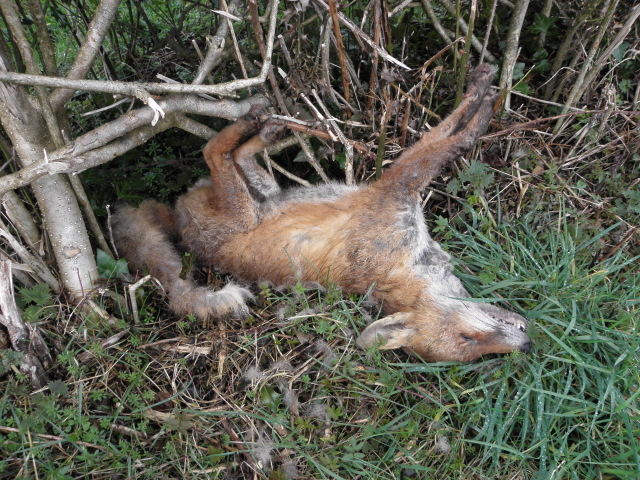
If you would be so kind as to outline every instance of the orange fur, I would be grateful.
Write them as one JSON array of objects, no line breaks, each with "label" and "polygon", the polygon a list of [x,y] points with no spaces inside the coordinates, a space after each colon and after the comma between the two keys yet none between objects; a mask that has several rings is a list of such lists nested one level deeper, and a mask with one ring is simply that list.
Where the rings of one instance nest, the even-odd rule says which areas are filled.
[{"label": "orange fur", "polygon": [[[389,316],[372,323],[357,340],[362,347],[403,348],[428,360],[471,360],[487,353],[500,353],[529,348],[525,318],[497,307],[464,299],[469,296],[451,270],[448,255],[430,238],[419,205],[419,194],[446,163],[470,150],[489,124],[496,96],[489,92],[493,69],[483,64],[472,73],[466,94],[460,106],[445,120],[404,153],[376,184],[352,188],[335,184],[281,192],[274,180],[257,164],[253,155],[274,141],[283,126],[267,118],[261,109],[253,109],[248,116],[223,130],[204,148],[204,156],[211,173],[210,180],[202,181],[177,201],[174,212],[156,203],[146,202],[137,209],[125,208],[116,214],[114,232],[133,268],[146,268],[168,289],[172,309],[181,315],[189,311],[201,316],[246,312],[247,290],[232,285],[218,292],[195,286],[190,279],[179,280],[179,256],[170,244],[171,236],[177,237],[180,244],[203,262],[245,281],[267,280],[277,284],[330,281],[355,294],[371,291]],[[159,211],[163,220],[153,220]]]}]

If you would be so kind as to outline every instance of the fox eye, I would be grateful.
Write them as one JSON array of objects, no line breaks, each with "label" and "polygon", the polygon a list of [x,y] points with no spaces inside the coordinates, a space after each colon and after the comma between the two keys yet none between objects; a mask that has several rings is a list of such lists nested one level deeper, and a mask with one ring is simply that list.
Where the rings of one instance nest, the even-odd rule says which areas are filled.
[{"label": "fox eye", "polygon": [[474,338],[464,334],[461,334],[461,338],[465,341],[472,344],[476,344],[477,343],[477,339]]}]

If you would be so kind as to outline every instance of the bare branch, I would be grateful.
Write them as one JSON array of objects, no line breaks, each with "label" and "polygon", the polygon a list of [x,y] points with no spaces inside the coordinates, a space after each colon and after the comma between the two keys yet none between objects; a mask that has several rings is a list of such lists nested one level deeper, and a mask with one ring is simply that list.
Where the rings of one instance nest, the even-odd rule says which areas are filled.
[{"label": "bare branch", "polygon": [[86,193],[83,185],[77,175],[73,174],[68,175],[69,181],[74,192],[79,205],[83,213],[86,222],[90,230],[94,236],[98,247],[113,257],[113,254],[102,232],[102,229],[97,219],[93,210],[89,199]]},{"label": "bare branch", "polygon": [[579,30],[584,27],[584,23],[600,3],[600,0],[589,0],[583,4],[582,8],[578,14],[574,19],[570,27],[565,34],[562,42],[557,52],[549,75],[551,79],[547,82],[544,96],[546,100],[556,101],[563,88],[557,88],[557,78],[556,74],[560,71],[564,64],[564,60],[575,46],[575,42],[574,37]]},{"label": "bare branch", "polygon": [[345,172],[345,180],[347,185],[354,185],[353,160],[353,147],[342,131],[340,130],[334,117],[330,113],[328,109],[322,101],[316,90],[314,88],[312,92],[317,102],[324,111],[325,120],[330,128],[329,133],[333,132],[344,146],[346,159],[344,168]]},{"label": "bare branch", "polygon": [[[80,155],[106,144],[135,129],[149,124],[154,112],[147,108],[140,108],[127,113],[116,119],[100,126],[76,139],[72,145],[49,153],[49,161],[55,161],[65,157]],[[171,96],[158,102],[167,115],[178,113],[202,115],[230,119],[236,119],[246,114],[252,105],[269,106],[269,100],[262,96],[254,96],[238,102],[227,100],[211,101],[193,96]]]},{"label": "bare branch", "polygon": [[336,50],[338,54],[343,86],[343,93],[347,104],[350,104],[350,93],[349,88],[348,73],[346,65],[345,54],[338,16],[337,8],[334,0],[328,0],[330,13],[333,27],[333,31],[335,39]]},{"label": "bare branch", "polygon": [[[225,47],[226,39],[229,33],[229,22],[223,20],[214,36],[207,37],[208,50],[206,55],[199,67],[197,72],[192,82],[193,85],[202,85],[206,77],[225,55]],[[239,2],[238,0],[234,0],[229,4],[228,9],[231,14],[237,11]]]},{"label": "bare branch", "polygon": [[31,267],[33,274],[50,286],[52,290],[57,292],[60,290],[60,286],[58,282],[42,259],[34,255],[26,248],[11,234],[6,226],[0,221],[0,237],[4,239],[4,240],[23,262]]},{"label": "bare branch", "polygon": [[[611,41],[609,45],[600,55],[598,59],[593,62],[593,66],[589,65],[592,57],[591,52],[595,53],[595,49],[590,50],[588,59],[584,62],[583,66],[573,87],[570,92],[563,108],[562,113],[566,113],[584,94],[584,93],[592,84],[594,77],[600,72],[602,68],[609,59],[614,50],[622,43],[640,16],[640,5],[636,5],[631,11],[627,19],[622,27]],[[610,9],[609,19],[613,17],[614,9]],[[557,125],[553,133],[559,132],[561,127]],[[603,25],[598,31],[606,31]],[[596,40],[594,44],[600,43]]]},{"label": "bare branch", "polygon": [[[444,7],[453,18],[457,17],[458,23],[465,36],[469,36],[469,26],[462,17],[457,15],[455,7],[449,0],[438,0],[440,4],[444,6]],[[484,55],[490,63],[497,63],[496,58],[489,52],[484,50],[482,44],[475,35],[471,34],[471,44],[476,51],[480,54],[484,53]],[[428,1],[423,0],[423,7]],[[473,32],[473,24],[471,27],[471,32]]]},{"label": "bare branch", "polygon": [[103,125],[80,137],[71,146],[66,146],[48,154],[38,162],[32,164],[14,173],[0,178],[0,195],[10,190],[24,186],[43,176],[56,173],[76,173],[107,162],[142,144],[160,132],[177,125],[174,114],[179,113],[189,113],[235,119],[245,114],[253,104],[269,105],[264,97],[254,97],[241,102],[233,102],[224,100],[211,102],[197,97],[174,96],[159,102],[167,116],[155,126],[148,125],[153,113],[150,108],[143,108],[130,112],[111,122]]},{"label": "bare branch", "polygon": [[39,73],[36,68],[37,63],[34,56],[28,39],[25,34],[21,20],[21,16],[17,8],[16,2],[9,0],[0,0],[0,10],[9,29],[16,45],[28,71],[33,74]]},{"label": "bare branch", "polygon": [[190,118],[185,115],[181,114],[175,114],[175,121],[176,127],[181,129],[205,140],[208,140],[213,137],[216,133],[214,130],[199,122]]},{"label": "bare branch", "polygon": [[28,0],[28,5],[38,33],[37,32],[36,38],[40,46],[40,52],[44,70],[47,75],[57,75],[57,69],[55,57],[55,50],[47,26],[42,6],[39,0]]},{"label": "bare branch", "polygon": [[53,174],[81,172],[87,169],[107,162],[146,142],[158,133],[174,126],[173,116],[169,116],[154,126],[143,127],[123,136],[103,147],[92,150],[83,155],[59,158],[55,162],[46,157],[37,162],[31,164],[14,173],[1,178],[0,185],[0,192],[4,193],[9,190],[25,186],[42,177]]},{"label": "bare branch", "polygon": [[[503,64],[502,66],[499,85],[501,89],[510,89],[512,85],[513,72],[519,52],[519,41],[520,35],[530,0],[516,0],[507,37]],[[510,110],[510,96],[507,92],[504,103],[504,108]]]},{"label": "bare branch", "polygon": [[[121,0],[102,0],[97,7],[83,43],[67,76],[68,79],[83,79],[91,67],[102,44],[105,36],[115,17]],[[61,107],[73,94],[74,90],[64,89],[60,89],[53,92],[50,97],[50,101],[54,111]]]},{"label": "bare branch", "polygon": [[453,39],[444,28],[437,17],[434,10],[431,4],[431,0],[421,0],[421,4],[431,23],[445,43],[451,44],[455,41]]},{"label": "bare branch", "polygon": [[[23,27],[19,12],[15,3],[8,0],[0,0],[0,8],[7,24],[15,41],[18,45],[19,51],[29,73],[35,75],[40,73],[38,65]],[[42,111],[42,115],[45,121],[50,134],[57,147],[61,146],[63,142],[57,120],[51,108],[48,98],[47,92],[42,88],[36,85],[35,92]],[[11,73],[9,72],[0,72],[3,73]]]},{"label": "bare branch", "polygon": [[226,17],[225,18],[222,23],[227,23],[229,33],[233,43],[234,51],[236,55],[237,61],[242,73],[242,77],[246,79],[248,76],[243,60],[242,54],[241,54],[237,39],[235,32],[233,28],[231,16],[229,14],[229,8],[226,4],[225,0],[221,0],[221,6],[227,11],[220,11],[219,13]]},{"label": "bare branch", "polygon": [[[145,83],[135,83],[115,81],[82,80],[26,74],[4,71],[0,71],[0,81],[24,85],[52,87],[101,92],[131,96],[141,99],[141,92],[158,94],[175,93],[191,93],[227,96],[231,95],[236,91],[264,83],[271,66],[271,58],[273,50],[277,18],[277,2],[274,3],[270,17],[270,26],[267,39],[266,52],[260,74],[256,77],[245,79],[241,79],[214,85],[190,85],[149,82]],[[0,0],[0,2],[8,2],[8,0]]]}]

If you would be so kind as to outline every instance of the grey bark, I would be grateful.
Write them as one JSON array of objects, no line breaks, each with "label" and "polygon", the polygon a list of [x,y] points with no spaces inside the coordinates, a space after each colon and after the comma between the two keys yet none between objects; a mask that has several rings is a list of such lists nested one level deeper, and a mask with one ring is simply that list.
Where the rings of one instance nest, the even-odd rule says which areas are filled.
[{"label": "grey bark", "polygon": [[[514,67],[517,60],[519,48],[519,39],[529,3],[529,0],[516,0],[511,22],[508,31],[503,63],[501,71],[500,81],[499,85],[501,89],[510,89],[512,85],[512,80]],[[504,105],[506,110],[510,110],[510,95],[507,91],[505,98]]]}]

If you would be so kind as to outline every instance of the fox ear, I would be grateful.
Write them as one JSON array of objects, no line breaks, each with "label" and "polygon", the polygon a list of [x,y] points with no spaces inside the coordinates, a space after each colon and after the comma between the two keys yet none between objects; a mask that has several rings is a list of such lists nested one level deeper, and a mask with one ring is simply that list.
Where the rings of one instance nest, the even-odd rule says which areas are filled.
[{"label": "fox ear", "polygon": [[367,327],[358,338],[356,342],[361,348],[366,349],[377,344],[381,350],[385,350],[401,348],[408,345],[412,336],[417,332],[406,325],[406,321],[412,314],[405,312],[399,312],[376,321]]}]

